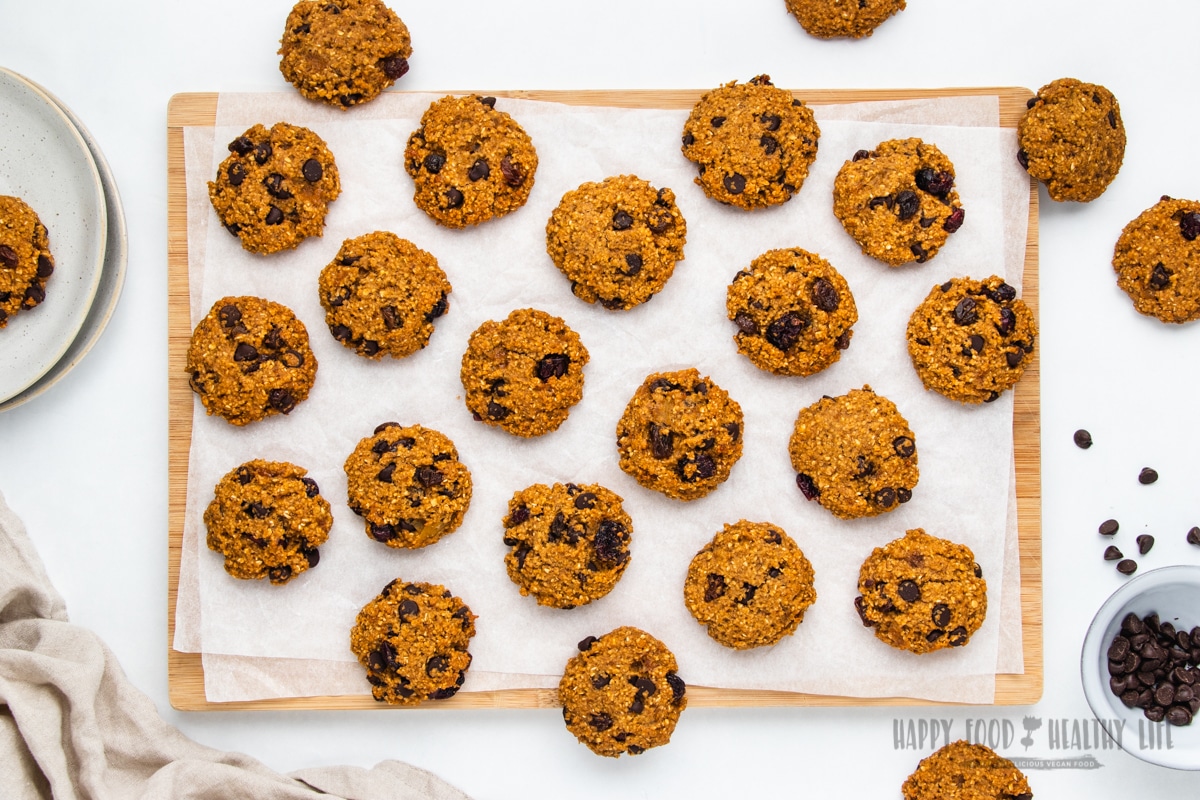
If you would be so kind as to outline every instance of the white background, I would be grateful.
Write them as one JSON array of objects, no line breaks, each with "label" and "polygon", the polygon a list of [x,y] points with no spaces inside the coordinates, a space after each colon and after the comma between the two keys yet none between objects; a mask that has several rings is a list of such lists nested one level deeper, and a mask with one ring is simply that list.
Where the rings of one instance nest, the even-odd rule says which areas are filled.
[{"label": "white background", "polygon": [[[0,492],[23,519],[75,621],[98,632],[167,719],[207,746],[250,753],[281,772],[315,765],[403,760],[431,770],[475,797],[711,797],[727,793],[899,797],[899,785],[929,750],[895,750],[893,721],[937,717],[952,720],[951,739],[964,735],[968,720],[1007,720],[1020,738],[1024,715],[1044,720],[1028,751],[1017,741],[1000,752],[1038,757],[1094,755],[1104,769],[1029,772],[1038,797],[1118,796],[1123,792],[1197,792],[1200,776],[1151,767],[1119,751],[1052,751],[1047,738],[1052,720],[1088,720],[1078,677],[1078,652],[1092,613],[1123,580],[1103,558],[1096,525],[1112,516],[1123,522],[1117,545],[1130,555],[1136,533],[1151,532],[1159,541],[1140,568],[1200,561],[1200,549],[1184,543],[1186,529],[1200,523],[1200,432],[1195,423],[1200,326],[1169,326],[1138,315],[1114,283],[1110,252],[1122,226],[1163,195],[1200,199],[1198,81],[1200,2],[1167,0],[1136,4],[1115,0],[916,0],[867,40],[826,42],[809,37],[785,11],[783,0],[612,0],[586,3],[555,0],[392,2],[413,33],[415,53],[399,88],[419,90],[706,88],[764,73],[785,88],[1039,86],[1064,75],[1107,85],[1120,101],[1129,141],[1122,171],[1106,194],[1088,205],[1055,205],[1042,190],[1040,228],[1045,695],[1033,708],[688,709],[668,746],[618,761],[596,757],[566,733],[557,710],[180,713],[167,702],[166,642],[167,548],[166,109],[171,94],[190,91],[287,91],[275,55],[289,0],[116,0],[91,2],[0,0],[0,63],[48,87],[87,124],[112,165],[125,205],[130,237],[129,278],[117,313],[100,343],[81,365],[45,395],[0,417]],[[1070,442],[1077,427],[1091,429],[1097,444],[1085,453]],[[1135,475],[1149,464],[1163,476],[1153,487],[1139,486]]]}]

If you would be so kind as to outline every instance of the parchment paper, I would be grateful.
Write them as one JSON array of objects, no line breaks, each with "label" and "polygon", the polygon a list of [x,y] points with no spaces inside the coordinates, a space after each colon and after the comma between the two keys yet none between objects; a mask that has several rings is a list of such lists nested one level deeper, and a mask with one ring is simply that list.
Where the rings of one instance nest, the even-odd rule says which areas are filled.
[{"label": "parchment paper", "polygon": [[[541,159],[529,204],[507,217],[461,232],[440,228],[414,207],[402,160],[404,144],[434,95],[388,94],[371,104],[368,114],[341,114],[286,95],[221,95],[216,130],[186,130],[193,324],[225,294],[258,294],[288,305],[306,323],[320,367],[314,392],[292,413],[238,429],[196,407],[175,647],[204,654],[207,697],[216,700],[368,692],[348,647],[348,631],[359,608],[393,577],[444,583],[480,615],[465,691],[553,685],[579,639],[628,623],[644,628],[672,647],[690,684],[863,696],[905,696],[976,703],[992,702],[996,670],[1020,671],[1020,607],[1014,617],[1015,534],[1011,394],[983,407],[965,407],[924,390],[909,363],[903,337],[908,316],[932,286],[954,276],[1001,275],[1019,287],[1028,212],[1028,178],[1014,165],[1014,132],[996,127],[995,97],[909,105],[910,122],[895,103],[879,107],[886,122],[840,121],[836,115],[870,116],[869,104],[816,108],[822,131],[818,158],[800,194],[782,207],[748,213],[709,201],[693,183],[694,167],[679,154],[678,138],[687,112],[576,107],[501,98],[497,104],[526,127]],[[622,172],[674,189],[689,227],[685,258],[661,295],[629,312],[610,312],[577,300],[544,251],[544,224],[564,191]],[[504,571],[500,522],[512,493],[534,482],[598,482],[620,493],[634,522],[631,565],[612,595],[571,612],[543,608],[519,594]],[[795,415],[804,404],[866,384],[895,401],[916,432],[922,477],[910,503],[878,518],[847,522],[802,499],[785,449]],[[225,154],[223,145],[255,122],[305,124],[324,138],[337,158],[345,194],[333,204],[324,237],[268,258],[249,254],[213,220],[204,187]],[[760,372],[736,352],[724,307],[725,289],[734,274],[767,248],[801,246],[829,259],[850,283],[861,318],[842,361],[811,379],[781,378]],[[645,490],[617,468],[615,422],[646,373],[695,365],[733,395],[745,412],[745,453],[726,484],[708,497],[685,504]],[[772,648],[737,653],[716,645],[689,615],[680,595],[689,560],[723,524],[742,518],[773,521],[794,536],[815,567],[818,598],[798,632]],[[830,193],[836,170],[855,150],[909,135],[936,143],[954,162],[968,221],[936,258],[924,265],[891,269],[862,255],[832,215]],[[401,361],[361,359],[327,335],[315,281],[344,238],[389,228],[436,255],[455,288],[428,349]],[[566,318],[590,350],[584,398],[558,432],[523,441],[473,421],[462,400],[457,368],[468,337],[480,323],[529,305]],[[852,606],[859,565],[869,552],[914,526],[969,545],[989,579],[989,618],[967,647],[919,656],[889,649],[862,627]],[[344,460],[358,440],[387,419],[435,427],[451,437],[474,476],[475,494],[461,530],[420,552],[395,551],[371,541],[345,502]],[[281,587],[233,580],[205,545],[201,516],[217,480],[236,465],[255,457],[292,461],[307,468],[333,506],[335,521],[319,567]]]}]

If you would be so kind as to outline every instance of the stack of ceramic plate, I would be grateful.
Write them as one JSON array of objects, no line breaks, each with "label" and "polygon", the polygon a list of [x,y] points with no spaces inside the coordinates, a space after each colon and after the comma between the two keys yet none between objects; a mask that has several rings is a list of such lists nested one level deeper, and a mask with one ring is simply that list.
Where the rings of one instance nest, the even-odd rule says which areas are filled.
[{"label": "stack of ceramic plate", "polygon": [[40,395],[80,362],[99,338],[116,308],[124,280],[127,256],[125,222],[118,191],[104,156],[82,123],[48,91],[16,73],[0,68],[0,195],[17,196],[31,206],[47,229],[56,269],[46,284],[46,300],[40,305],[13,315],[0,331],[0,411],[14,408]]}]

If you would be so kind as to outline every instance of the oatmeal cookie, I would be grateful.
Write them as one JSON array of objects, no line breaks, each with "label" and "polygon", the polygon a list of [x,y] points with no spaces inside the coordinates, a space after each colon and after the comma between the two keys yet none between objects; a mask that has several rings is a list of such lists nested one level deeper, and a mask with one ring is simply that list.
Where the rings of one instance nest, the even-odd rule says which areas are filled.
[{"label": "oatmeal cookie", "polygon": [[440,700],[452,697],[462,686],[472,658],[467,646],[475,633],[476,616],[462,600],[440,585],[395,579],[360,610],[350,634],[350,648],[364,668],[374,699],[394,705],[415,705],[427,699]]},{"label": "oatmeal cookie", "polygon": [[907,327],[908,351],[914,367],[926,388],[963,403],[991,402],[1017,383],[1032,358],[1037,330],[1032,311],[1016,296],[1016,289],[997,276],[981,281],[958,277],[934,287],[910,317]]},{"label": "oatmeal cookie", "polygon": [[902,786],[903,800],[1033,800],[1033,795],[1026,777],[1010,760],[1000,756],[987,746],[960,740],[946,745],[921,761]]},{"label": "oatmeal cookie", "polygon": [[190,385],[210,415],[216,414],[235,425],[244,425],[274,414],[288,414],[307,397],[315,381],[318,363],[311,350],[306,327],[286,306],[254,296],[230,296],[217,301],[192,334],[186,358],[186,368],[190,376]]},{"label": "oatmeal cookie", "polygon": [[733,466],[742,455],[743,415],[739,404],[709,378],[692,369],[649,375],[635,392],[618,423],[616,433],[620,468],[644,487],[686,502],[707,495],[727,479]]},{"label": "oatmeal cookie", "polygon": [[364,519],[366,534],[375,540],[397,549],[417,549],[434,543],[460,526],[471,500],[472,482],[469,470],[460,460],[453,442],[440,432],[417,425],[404,427],[393,421],[377,427],[372,435],[361,440],[345,462],[349,508]]},{"label": "oatmeal cookie", "polygon": [[322,139],[309,129],[281,122],[268,129],[259,123],[228,144],[231,155],[221,163],[215,180],[207,183],[210,200],[221,222],[231,234],[237,236],[245,250],[262,255],[297,247],[306,237],[322,235],[328,207],[341,193],[340,179],[333,156]]},{"label": "oatmeal cookie", "polygon": [[772,645],[794,632],[802,621],[805,611],[816,600],[813,567],[793,539],[775,524],[740,521],[732,525],[727,524],[691,560],[684,588],[684,600],[690,612],[716,642],[729,648],[746,649]]},{"label": "oatmeal cookie", "polygon": [[863,253],[894,267],[914,262],[921,263],[933,258],[964,222],[965,213],[954,185],[955,175],[953,164],[936,146],[916,138],[883,141],[873,150],[860,150],[841,167],[835,179],[833,194],[835,214],[848,234],[861,246]]},{"label": "oatmeal cookie", "polygon": [[1045,184],[1049,197],[1056,201],[1088,202],[1100,196],[1116,176],[1122,164],[1126,142],[1126,135],[1116,97],[1105,87],[1065,77],[1044,86],[1028,102],[1028,108],[1018,124],[1018,162],[1035,178]]},{"label": "oatmeal cookie", "polygon": [[797,472],[797,485],[807,500],[816,500],[837,517],[849,519],[879,515],[909,501],[919,477],[915,435],[893,402],[875,393],[869,385],[839,397],[825,397],[799,412],[789,444],[790,461]]},{"label": "oatmeal cookie", "polygon": [[465,402],[475,419],[521,437],[536,437],[555,430],[567,419],[571,408],[582,399],[585,367],[590,357],[578,335],[560,318],[535,309],[515,309],[503,322],[486,321],[472,333],[462,360],[460,376],[465,393]]},{"label": "oatmeal cookie", "polygon": [[806,376],[814,374],[835,363],[849,345],[858,316],[853,296],[845,279],[828,261],[802,248],[771,250],[754,259],[749,267],[738,272],[727,291],[726,312],[739,330],[734,337],[738,350],[762,370],[781,375]]},{"label": "oatmeal cookie", "polygon": [[573,293],[586,302],[600,304],[609,310],[625,310],[645,302],[662,290],[683,255],[687,224],[676,205],[674,192],[668,188],[656,189],[649,183],[633,175],[621,175],[607,178],[599,183],[585,183],[565,194],[548,221],[546,229],[547,252],[560,271],[570,280]]},{"label": "oatmeal cookie", "polygon": [[333,520],[329,503],[321,495],[317,484],[304,469],[293,464],[255,459],[233,469],[217,483],[212,500],[203,514],[209,549],[223,555],[225,571],[235,578],[251,580],[266,578],[273,584],[283,584],[319,563],[318,547],[326,542]]},{"label": "oatmeal cookie", "polygon": [[862,38],[871,35],[877,27],[893,15],[906,8],[906,0],[786,0],[787,9],[810,35],[825,39],[839,37]]},{"label": "oatmeal cookie", "polygon": [[409,30],[393,10],[380,0],[299,0],[287,17],[279,52],[281,73],[305,97],[344,109],[372,100],[408,71],[412,48]]},{"label": "oatmeal cookie", "polygon": [[556,484],[552,486],[536,484],[514,494],[508,505],[508,513],[504,521],[504,544],[512,550],[504,557],[508,575],[524,595],[532,595],[540,605],[564,609],[580,606],[607,595],[620,579],[630,560],[629,549],[633,525],[622,505],[622,498],[607,488],[594,484]]},{"label": "oatmeal cookie", "polygon": [[1200,202],[1176,199],[1163,195],[1159,203],[1143,212],[1125,227],[1114,249],[1113,263],[1119,287],[1128,294],[1138,312],[1171,323],[1182,323],[1200,318]]},{"label": "oatmeal cookie", "polygon": [[986,582],[971,550],[966,546],[935,537],[918,528],[908,530],[904,536],[874,550],[861,566],[855,607],[864,625],[873,628],[877,638],[893,647],[921,654],[944,648],[964,646],[983,623],[987,608]]},{"label": "oatmeal cookie", "polygon": [[34,308],[45,300],[47,281],[53,272],[55,264],[49,248],[47,230],[31,207],[20,198],[12,196],[0,196],[0,328],[6,327],[9,319],[23,309]]},{"label": "oatmeal cookie", "polygon": [[495,109],[496,97],[447,96],[432,103],[422,116],[419,128],[409,138],[405,153],[405,167],[415,184],[414,203],[438,223],[451,228],[460,228],[505,215],[524,205],[532,188],[538,160],[533,144],[526,132],[509,114]]},{"label": "oatmeal cookie", "polygon": [[788,91],[774,87],[768,75],[759,75],[746,84],[731,82],[704,94],[693,108],[684,126],[682,151],[685,157],[698,165],[699,174],[695,181],[711,199],[747,210],[777,205],[789,200],[802,186],[816,157],[820,132],[812,111]]},{"label": "oatmeal cookie", "polygon": [[333,337],[347,347],[368,358],[379,358],[384,354],[400,359],[426,347],[434,330],[434,321],[449,310],[448,295],[453,288],[433,255],[390,232],[378,231],[344,241],[336,256],[322,271],[319,278],[319,296],[326,313],[325,320]]},{"label": "oatmeal cookie", "polygon": [[623,754],[637,755],[650,748],[668,743],[682,711],[686,706],[686,684],[677,674],[676,658],[662,642],[642,630],[627,626],[618,628],[601,637],[586,636],[578,645],[579,653],[568,661],[558,688],[558,694],[567,728],[580,741],[596,754],[615,758]]}]

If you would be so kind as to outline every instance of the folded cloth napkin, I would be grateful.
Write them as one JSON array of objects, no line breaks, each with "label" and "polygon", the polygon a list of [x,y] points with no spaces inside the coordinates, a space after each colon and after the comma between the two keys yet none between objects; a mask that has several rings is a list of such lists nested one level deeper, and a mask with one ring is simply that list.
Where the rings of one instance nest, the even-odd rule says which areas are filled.
[{"label": "folded cloth napkin", "polygon": [[321,797],[363,800],[463,800],[468,797],[432,774],[400,762],[386,761],[369,770],[356,767],[321,767],[281,776],[247,755],[223,752],[198,744],[161,719],[152,702],[129,682],[110,650],[95,634],[69,622],[65,605],[50,580],[24,528],[0,495],[0,798],[7,800],[178,800],[224,800],[231,797],[280,800]]}]

